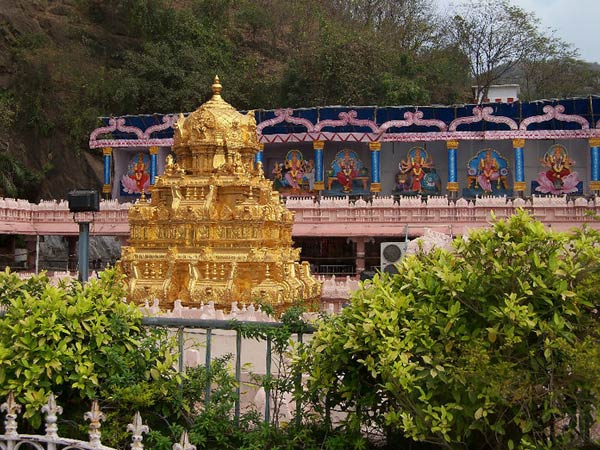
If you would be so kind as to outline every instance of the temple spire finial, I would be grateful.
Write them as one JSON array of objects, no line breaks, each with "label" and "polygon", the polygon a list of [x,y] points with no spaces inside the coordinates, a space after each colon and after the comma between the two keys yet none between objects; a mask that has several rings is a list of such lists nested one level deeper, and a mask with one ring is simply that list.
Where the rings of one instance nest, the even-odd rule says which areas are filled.
[{"label": "temple spire finial", "polygon": [[220,83],[220,81],[218,75],[215,75],[214,81],[212,87],[212,89],[214,96],[220,96],[221,90],[222,90],[222,86]]}]

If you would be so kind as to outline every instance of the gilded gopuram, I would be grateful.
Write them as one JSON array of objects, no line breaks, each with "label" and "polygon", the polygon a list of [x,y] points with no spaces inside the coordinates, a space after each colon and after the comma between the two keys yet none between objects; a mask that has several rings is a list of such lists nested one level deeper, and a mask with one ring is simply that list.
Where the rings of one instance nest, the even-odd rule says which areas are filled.
[{"label": "gilded gopuram", "polygon": [[173,151],[175,158],[167,156],[164,173],[151,188],[151,200],[141,197],[129,210],[130,237],[129,246],[123,247],[119,265],[127,280],[129,300],[139,303],[159,299],[161,309],[170,309],[178,298],[184,306],[195,306],[213,301],[217,307],[228,309],[232,302],[269,304],[278,312],[295,303],[311,304],[320,300],[321,284],[311,275],[308,262],[299,263],[300,250],[292,247],[293,213],[286,209],[270,180],[266,179],[261,164],[254,161],[259,148],[254,114],[243,115],[222,99],[219,78],[215,77],[212,98],[186,117],[180,115],[175,127]]}]

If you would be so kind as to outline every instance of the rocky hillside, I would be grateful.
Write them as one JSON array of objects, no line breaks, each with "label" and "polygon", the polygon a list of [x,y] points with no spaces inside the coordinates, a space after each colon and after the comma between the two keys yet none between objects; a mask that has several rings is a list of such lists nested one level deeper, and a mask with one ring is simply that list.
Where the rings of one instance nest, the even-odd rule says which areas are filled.
[{"label": "rocky hillside", "polygon": [[21,161],[32,171],[42,175],[37,192],[41,198],[64,197],[69,189],[99,185],[102,167],[100,156],[86,151],[86,133],[95,126],[95,117],[103,111],[99,108],[88,109],[88,105],[82,104],[87,82],[103,66],[92,46],[116,37],[89,21],[77,1],[4,0],[0,9],[0,108],[2,112],[0,137],[6,152]]}]

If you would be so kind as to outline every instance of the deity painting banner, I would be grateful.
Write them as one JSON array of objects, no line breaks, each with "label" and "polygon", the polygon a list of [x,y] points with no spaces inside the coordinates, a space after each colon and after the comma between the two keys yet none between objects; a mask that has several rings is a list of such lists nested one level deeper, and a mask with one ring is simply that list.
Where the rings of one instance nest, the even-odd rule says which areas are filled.
[{"label": "deity painting banner", "polygon": [[509,166],[508,161],[497,151],[491,148],[487,148],[478,152],[474,157],[470,159],[467,165],[467,186],[463,191],[463,197],[471,198],[485,195],[500,196],[513,196],[513,190],[508,187]]},{"label": "deity painting banner", "polygon": [[577,173],[570,168],[576,164],[569,156],[566,148],[561,145],[557,144],[551,146],[540,161],[544,169],[538,174],[538,178],[532,182],[532,194],[563,195],[561,194],[583,195],[583,183],[580,179]]},{"label": "deity painting banner", "polygon": [[422,147],[415,146],[409,149],[407,153],[406,158],[401,160],[398,165],[399,171],[395,177],[395,185],[393,193],[400,195],[438,195],[441,190],[441,180],[434,167],[434,164],[426,149]]},{"label": "deity painting banner", "polygon": [[283,162],[276,161],[272,170],[273,182],[273,187],[284,195],[296,195],[309,194],[314,191],[315,173],[315,167],[314,160],[309,160],[305,159],[301,151],[293,149],[287,153]]},{"label": "deity painting banner", "polygon": [[364,167],[355,150],[345,149],[338,152],[331,163],[330,168],[327,173],[327,188],[326,192],[328,195],[353,194],[361,195],[369,193],[369,183],[370,179],[368,169]]},{"label": "deity painting banner", "polygon": [[140,195],[143,192],[147,194],[149,193],[150,180],[150,174],[149,170],[150,166],[150,156],[145,153],[141,152],[134,155],[133,156],[128,163],[126,173],[123,174],[121,178],[120,189],[120,194],[124,196]]}]

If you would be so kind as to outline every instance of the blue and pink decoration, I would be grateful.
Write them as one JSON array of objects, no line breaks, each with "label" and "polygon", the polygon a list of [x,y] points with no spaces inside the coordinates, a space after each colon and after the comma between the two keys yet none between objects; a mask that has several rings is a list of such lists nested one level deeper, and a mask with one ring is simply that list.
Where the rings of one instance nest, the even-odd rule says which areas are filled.
[{"label": "blue and pink decoration", "polygon": [[491,148],[487,148],[478,152],[474,157],[470,159],[467,165],[467,186],[463,191],[463,197],[471,198],[485,195],[500,196],[513,196],[513,191],[508,186],[509,168],[507,160],[497,151]]}]

